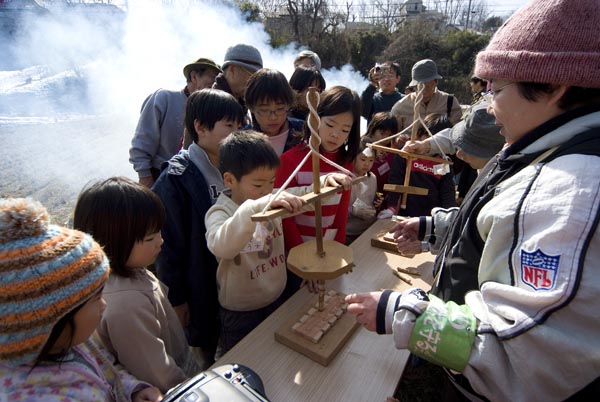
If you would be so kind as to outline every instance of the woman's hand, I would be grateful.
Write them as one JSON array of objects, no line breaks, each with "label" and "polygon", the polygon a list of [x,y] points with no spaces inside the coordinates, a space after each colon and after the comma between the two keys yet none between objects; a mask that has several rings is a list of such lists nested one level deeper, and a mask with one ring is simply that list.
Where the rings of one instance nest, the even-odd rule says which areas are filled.
[{"label": "woman's hand", "polygon": [[356,315],[356,321],[360,324],[364,326],[367,330],[375,332],[376,330],[376,315],[378,303],[381,296],[382,292],[372,292],[366,293],[350,294],[345,297],[345,301],[348,305],[347,311]]},{"label": "woman's hand", "polygon": [[419,222],[419,217],[414,217],[412,218],[404,219],[397,222],[397,224],[389,231],[394,233],[393,237],[397,240],[413,241],[418,240]]}]

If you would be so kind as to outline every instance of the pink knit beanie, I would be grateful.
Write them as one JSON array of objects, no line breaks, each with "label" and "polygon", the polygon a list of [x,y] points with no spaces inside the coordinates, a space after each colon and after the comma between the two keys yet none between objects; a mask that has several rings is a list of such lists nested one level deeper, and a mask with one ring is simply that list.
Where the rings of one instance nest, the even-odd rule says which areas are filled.
[{"label": "pink knit beanie", "polygon": [[486,49],[477,55],[475,71],[475,75],[489,79],[504,79],[509,81],[547,83],[600,89],[600,0],[532,0],[508,19],[492,38]]}]

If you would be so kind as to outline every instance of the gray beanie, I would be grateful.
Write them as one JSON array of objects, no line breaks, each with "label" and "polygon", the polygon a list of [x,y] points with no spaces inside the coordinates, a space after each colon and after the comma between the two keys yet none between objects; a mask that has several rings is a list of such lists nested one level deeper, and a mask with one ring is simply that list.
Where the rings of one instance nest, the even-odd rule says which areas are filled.
[{"label": "gray beanie", "polygon": [[504,145],[505,139],[500,134],[500,126],[495,125],[495,117],[487,113],[488,102],[483,102],[474,106],[469,114],[458,123],[451,128],[451,139],[454,146],[464,152],[475,157],[486,158],[490,158],[498,153]]},{"label": "gray beanie", "polygon": [[225,55],[224,62],[222,66],[223,71],[230,64],[238,65],[252,72],[256,72],[263,67],[262,57],[258,49],[253,46],[245,44],[238,44],[228,48]]}]

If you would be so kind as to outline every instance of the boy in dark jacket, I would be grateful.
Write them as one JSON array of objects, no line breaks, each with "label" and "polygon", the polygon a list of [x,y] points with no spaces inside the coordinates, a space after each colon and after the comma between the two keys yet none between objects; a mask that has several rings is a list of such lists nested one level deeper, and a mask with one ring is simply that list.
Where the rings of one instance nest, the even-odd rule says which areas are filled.
[{"label": "boy in dark jacket", "polygon": [[199,348],[206,368],[213,363],[218,337],[218,303],[215,277],[217,262],[206,246],[204,216],[224,188],[222,176],[217,167],[220,141],[232,132],[239,129],[244,119],[243,109],[233,96],[221,90],[207,89],[193,93],[187,100],[184,126],[191,135],[193,142],[187,151],[182,151],[167,162],[152,190],[161,198],[166,210],[166,222],[162,230],[164,244],[156,262],[158,276],[169,288],[168,297],[185,329],[188,342],[192,347]]}]

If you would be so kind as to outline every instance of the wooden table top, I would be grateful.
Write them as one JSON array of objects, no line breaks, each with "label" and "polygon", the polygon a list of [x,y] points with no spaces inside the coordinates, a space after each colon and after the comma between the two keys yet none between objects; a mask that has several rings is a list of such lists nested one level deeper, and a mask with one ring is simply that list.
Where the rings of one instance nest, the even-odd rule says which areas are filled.
[{"label": "wooden table top", "polygon": [[[274,340],[274,332],[288,319],[289,315],[301,308],[315,295],[302,288],[246,337],[214,364],[213,368],[228,363],[238,363],[248,366],[259,374],[263,381],[267,396],[272,402],[283,401],[383,401],[393,394],[409,354],[407,350],[397,350],[390,335],[378,335],[359,327],[329,366],[325,367]],[[390,220],[381,220],[376,222],[349,246],[353,249],[355,266],[352,272],[326,282],[326,287],[346,294],[387,289],[403,290],[412,287],[430,288],[433,257],[430,253],[420,254],[411,259],[370,246],[371,238],[385,227],[391,225]],[[412,281],[413,285],[408,285],[393,274],[392,268],[399,267],[418,267],[423,275]]]}]

